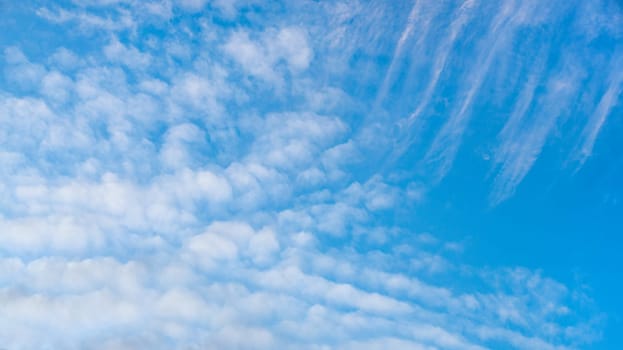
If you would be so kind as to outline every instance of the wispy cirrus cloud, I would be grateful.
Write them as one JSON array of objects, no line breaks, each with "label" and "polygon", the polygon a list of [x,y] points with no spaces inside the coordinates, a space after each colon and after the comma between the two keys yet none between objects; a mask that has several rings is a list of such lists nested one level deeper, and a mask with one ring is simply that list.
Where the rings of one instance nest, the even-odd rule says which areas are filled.
[{"label": "wispy cirrus cloud", "polygon": [[[499,145],[493,147],[493,171],[498,172],[492,188],[491,203],[495,205],[509,198],[536,162],[551,133],[538,131],[553,130],[558,121],[562,126],[572,113],[582,113],[589,122],[582,134],[571,136],[582,140],[570,157],[585,162],[593,144],[606,117],[616,104],[619,91],[618,75],[606,73],[614,71],[612,64],[620,60],[618,52],[612,52],[610,67],[600,60],[589,64],[591,49],[571,43],[563,43],[554,49],[551,41],[560,40],[552,31],[566,20],[571,21],[574,33],[587,44],[599,34],[617,36],[607,24],[590,19],[600,18],[611,6],[607,4],[589,6],[590,15],[579,15],[569,3],[559,6],[535,2],[484,3],[470,1],[454,6],[440,2],[432,11],[425,8],[431,4],[414,3],[405,27],[394,46],[394,53],[387,72],[378,88],[378,98],[409,101],[386,107],[398,131],[386,131],[395,141],[388,145],[389,165],[409,161],[417,173],[425,173],[433,187],[448,175],[473,123],[484,124],[489,117],[491,128],[502,126],[498,134]],[[606,80],[610,87],[592,87],[604,93],[592,105],[579,108],[574,101],[579,98],[588,70],[581,72],[582,65],[588,65],[592,76],[613,76]],[[448,12],[449,23],[443,30],[430,26],[431,21]],[[528,125],[533,122],[522,119],[529,113],[545,113],[532,129]],[[568,90],[569,95],[555,103],[545,96]],[[553,87],[557,82],[568,78],[575,81],[562,90]],[[399,63],[407,74],[399,77],[391,73]],[[416,23],[424,38],[410,35]],[[565,78],[557,72],[562,64],[569,66]],[[495,91],[493,100],[484,100],[480,94]],[[524,90],[517,90],[517,84],[524,81],[522,75],[528,76]],[[405,113],[403,106],[410,104],[414,107]],[[405,76],[413,81],[410,86],[404,82]],[[411,45],[413,49],[408,54],[402,52]],[[404,89],[388,90],[394,84]],[[551,113],[560,115],[554,122]]]},{"label": "wispy cirrus cloud", "polygon": [[[601,96],[597,105],[593,113],[589,118],[585,127],[582,132],[582,138],[575,157],[578,159],[580,166],[583,165],[592,154],[597,138],[603,126],[610,114],[613,108],[618,104],[622,89],[623,77],[620,73],[621,69],[614,66],[608,74],[609,78],[607,82],[605,90]],[[611,60],[618,63],[623,57],[616,52]]]}]

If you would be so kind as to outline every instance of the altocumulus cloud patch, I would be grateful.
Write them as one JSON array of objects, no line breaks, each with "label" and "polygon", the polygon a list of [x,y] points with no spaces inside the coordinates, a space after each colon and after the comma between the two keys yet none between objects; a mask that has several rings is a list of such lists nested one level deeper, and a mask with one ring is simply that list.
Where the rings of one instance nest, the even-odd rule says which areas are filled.
[{"label": "altocumulus cloud patch", "polygon": [[[502,203],[516,192],[560,124],[586,114],[581,126],[570,130],[563,163],[579,168],[589,161],[602,129],[618,106],[621,84],[621,52],[595,56],[587,42],[621,39],[621,15],[609,22],[594,20],[590,32],[583,11],[598,19],[608,15],[609,7],[571,1],[501,1],[329,2],[193,1],[75,0],[1,5],[11,18],[2,27],[17,36],[3,49],[0,118],[0,347],[10,349],[570,349],[589,347],[600,338],[603,318],[583,285],[557,281],[538,268],[468,262],[469,240],[450,239],[412,217],[460,162],[461,149],[474,147],[470,127],[493,115],[484,130],[488,167],[480,175],[489,182],[484,197],[489,206]],[[555,35],[562,25],[578,36],[569,44]]]}]

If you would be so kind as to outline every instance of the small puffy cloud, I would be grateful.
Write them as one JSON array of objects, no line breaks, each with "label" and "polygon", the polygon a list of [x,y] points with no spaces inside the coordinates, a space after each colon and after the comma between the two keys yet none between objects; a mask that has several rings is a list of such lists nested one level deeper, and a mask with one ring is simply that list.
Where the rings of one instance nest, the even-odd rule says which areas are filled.
[{"label": "small puffy cloud", "polygon": [[94,224],[69,216],[53,216],[49,217],[41,217],[14,219],[10,220],[0,219],[0,228],[3,233],[0,239],[3,250],[15,253],[30,254],[34,253],[51,252],[74,254],[81,254],[93,249],[101,248],[105,242],[104,234]]},{"label": "small puffy cloud", "polygon": [[228,41],[224,46],[224,51],[229,55],[249,73],[249,74],[273,83],[280,80],[273,68],[273,60],[267,56],[264,48],[258,43],[251,40],[248,33],[244,32],[237,32],[230,37]]},{"label": "small puffy cloud", "polygon": [[303,70],[307,69],[312,59],[313,52],[308,43],[306,33],[301,28],[291,27],[287,27],[279,30],[274,39],[273,45],[269,46],[269,50],[277,57],[283,58],[291,69],[296,70]]},{"label": "small puffy cloud", "polygon": [[195,236],[188,240],[185,244],[186,249],[194,261],[202,267],[209,269],[218,266],[218,262],[228,261],[232,261],[238,257],[238,248],[233,242],[226,238],[212,232],[208,232],[203,234]]},{"label": "small puffy cloud", "polygon": [[69,98],[72,91],[73,86],[73,82],[70,78],[63,74],[57,71],[53,71],[46,74],[43,78],[41,84],[41,88],[42,94],[52,101],[59,103],[65,102]]},{"label": "small puffy cloud", "polygon": [[275,234],[271,229],[263,229],[252,236],[249,243],[249,253],[253,261],[258,264],[264,264],[271,261],[279,250],[280,246]]},{"label": "small puffy cloud", "polygon": [[362,186],[357,184],[353,185],[346,190],[347,196],[352,196],[361,198],[368,209],[372,211],[385,210],[394,208],[399,196],[399,190],[396,188],[384,183],[380,177],[374,177],[367,182]]},{"label": "small puffy cloud", "polygon": [[80,58],[76,54],[64,47],[60,47],[51,55],[49,59],[50,63],[58,67],[63,70],[73,70],[77,68],[80,63]]},{"label": "small puffy cloud", "polygon": [[[269,115],[263,120],[249,126],[249,130],[256,135],[252,157],[256,161],[285,170],[294,170],[313,163],[316,159],[319,153],[333,144],[346,134],[348,128],[339,118],[306,113],[285,113]],[[321,177],[323,175],[307,173],[311,176]],[[316,172],[321,171],[316,167]]]},{"label": "small puffy cloud", "polygon": [[223,76],[219,76],[220,71],[215,71],[213,76],[209,78],[192,73],[186,73],[180,76],[175,79],[171,88],[171,93],[173,100],[181,105],[201,114],[206,114],[213,118],[220,118],[223,111],[220,100],[229,94],[229,89],[223,80]]},{"label": "small puffy cloud", "polygon": [[117,38],[113,38],[108,45],[103,48],[104,53],[107,59],[112,62],[119,63],[133,69],[144,69],[148,67],[152,59],[150,55],[142,52],[132,46],[127,46],[121,43]]},{"label": "small puffy cloud", "polygon": [[231,19],[235,18],[238,13],[241,2],[240,0],[215,0],[211,2],[211,6],[212,6],[220,10],[225,17],[226,18]]},{"label": "small puffy cloud", "polygon": [[16,47],[7,47],[4,51],[4,57],[5,61],[9,64],[18,64],[28,62],[28,59],[20,49]]},{"label": "small puffy cloud", "polygon": [[15,47],[9,47],[4,50],[4,57],[7,64],[4,68],[4,73],[7,80],[19,87],[26,90],[36,89],[40,84],[43,77],[46,73],[46,70],[43,65],[30,62],[28,59],[20,49]]},{"label": "small puffy cloud", "polygon": [[293,74],[307,69],[313,57],[313,52],[309,45],[305,31],[296,27],[286,27],[278,30],[270,30],[264,33],[259,40],[252,39],[248,32],[240,31],[233,34],[223,46],[224,51],[249,74],[279,87],[283,84],[283,77],[276,66],[283,61],[289,70]]},{"label": "small puffy cloud", "polygon": [[208,1],[209,0],[181,0],[177,2],[178,6],[187,11],[193,12],[197,12],[202,10],[205,6]]},{"label": "small puffy cloud", "polygon": [[176,125],[170,128],[167,132],[165,137],[165,141],[160,152],[160,156],[164,164],[169,167],[174,169],[178,169],[189,166],[193,163],[191,153],[189,148],[194,144],[196,144],[200,147],[201,143],[205,141],[205,135],[195,124],[185,123],[184,124]]}]

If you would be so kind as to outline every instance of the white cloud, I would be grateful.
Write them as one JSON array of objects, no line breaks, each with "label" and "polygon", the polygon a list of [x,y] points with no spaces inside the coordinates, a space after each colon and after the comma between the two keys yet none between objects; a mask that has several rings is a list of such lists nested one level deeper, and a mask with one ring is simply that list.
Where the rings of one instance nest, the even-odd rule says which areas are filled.
[{"label": "white cloud", "polygon": [[225,52],[229,55],[245,69],[248,73],[252,75],[273,83],[279,82],[279,78],[273,69],[274,62],[269,58],[261,45],[251,40],[248,33],[242,32],[238,32],[232,35],[224,47]]},{"label": "white cloud", "polygon": [[73,81],[68,77],[61,73],[57,71],[51,71],[44,76],[42,80],[41,85],[42,94],[52,101],[59,103],[63,103],[67,101],[72,91],[73,86]]},{"label": "white cloud", "polygon": [[[378,25],[388,13],[384,5],[347,2],[318,6],[336,15],[311,27],[308,16],[258,24],[258,17],[272,13],[267,5],[198,1],[140,3],[135,1],[91,0],[75,2],[76,7],[41,9],[36,14],[53,22],[65,35],[78,24],[75,40],[91,40],[83,46],[66,41],[48,57],[28,57],[17,48],[5,49],[6,70],[21,81],[0,91],[0,252],[0,337],[8,348],[119,349],[153,348],[288,349],[446,349],[483,349],[498,343],[528,349],[564,348],[594,338],[594,316],[572,297],[577,291],[527,269],[479,268],[463,264],[456,243],[391,225],[382,218],[427,191],[415,180],[404,190],[389,175],[357,176],[348,167],[367,167],[363,173],[375,173],[370,155],[389,144],[383,119],[359,118],[364,109],[332,74],[343,69],[365,35],[352,39],[349,30],[364,32],[370,27],[357,23],[366,14]],[[561,110],[543,107],[550,117],[546,126],[520,116],[512,128],[513,143],[501,148],[496,159],[503,167],[498,184],[505,194],[527,172],[516,164],[533,162]],[[432,80],[416,103],[428,105],[452,56],[456,39],[473,15],[470,1],[458,13],[434,57]],[[548,87],[547,99],[571,98],[578,76],[563,71]],[[484,66],[472,71],[477,83],[457,107],[462,121],[493,60],[483,51]],[[239,17],[255,25],[222,26],[210,15],[216,7],[228,19]],[[408,23],[395,56],[406,55],[414,21]],[[527,84],[523,100],[532,101],[536,82]],[[423,22],[441,10],[436,6],[421,14]],[[148,26],[163,38],[141,36]],[[603,104],[611,107],[614,93],[608,93]],[[521,140],[528,146],[517,151],[512,146]],[[329,47],[341,52],[334,54],[321,51]],[[364,53],[375,57],[374,47]],[[261,89],[264,82],[275,89]]]},{"label": "white cloud", "polygon": [[178,0],[178,5],[185,10],[193,12],[196,12],[202,10],[208,1],[209,0]]},{"label": "white cloud", "polygon": [[277,66],[280,62],[284,62],[291,73],[295,74],[308,68],[313,56],[313,52],[308,42],[306,34],[303,29],[295,27],[285,27],[278,30],[268,30],[257,40],[252,39],[248,32],[241,31],[234,33],[223,47],[224,51],[238,63],[249,74],[281,88],[284,83],[284,78]]},{"label": "white cloud", "polygon": [[[567,112],[566,107],[570,101],[576,97],[579,92],[580,82],[583,72],[575,67],[563,67],[548,80],[546,87],[546,95],[535,111],[538,117],[524,122],[511,131],[512,136],[504,139],[495,158],[501,163],[501,169],[496,177],[491,195],[492,202],[496,204],[510,197],[537,160],[551,131],[555,128],[557,120]],[[516,107],[521,113],[525,111],[528,95],[525,101],[521,100]]]},{"label": "white cloud", "polygon": [[164,164],[174,169],[180,169],[191,165],[192,161],[192,157],[189,151],[188,144],[192,145],[194,143],[201,144],[205,137],[204,133],[199,128],[193,124],[185,123],[184,124],[176,125],[170,128],[167,132],[165,141],[160,152],[160,156]]},{"label": "white cloud", "polygon": [[46,72],[46,71],[43,65],[30,62],[23,53],[17,47],[9,47],[4,50],[5,61],[8,63],[4,69],[4,73],[8,81],[9,81],[23,89],[27,89],[28,90],[37,88]]},{"label": "white cloud", "polygon": [[4,249],[16,253],[29,253],[46,251],[48,252],[71,253],[82,253],[88,249],[98,248],[102,246],[104,241],[103,234],[95,227],[87,222],[81,222],[71,217],[47,217],[42,218],[28,218],[8,220],[0,220],[0,229],[2,229],[3,234],[0,240]]},{"label": "white cloud", "polygon": [[102,30],[114,32],[137,28],[137,24],[135,20],[127,10],[119,9],[117,14],[114,18],[99,16],[79,9],[73,10],[68,10],[61,8],[54,10],[45,7],[41,7],[36,12],[37,15],[53,23],[62,24],[69,22],[73,22],[77,23],[79,27],[90,30]]},{"label": "white cloud", "polygon": [[211,2],[211,5],[219,9],[225,17],[231,19],[235,18],[238,13],[241,2],[240,0],[215,0]]},{"label": "white cloud", "polygon": [[148,67],[151,61],[151,56],[138,50],[138,49],[132,46],[127,46],[121,43],[117,38],[113,38],[108,45],[103,48],[104,53],[107,59],[112,62],[118,62],[130,68],[139,69],[144,69]]},{"label": "white cloud", "polygon": [[308,43],[306,33],[301,28],[291,27],[287,27],[285,28],[281,28],[276,35],[273,43],[268,49],[272,55],[283,58],[291,69],[296,70],[303,70],[307,69],[312,59],[313,53]]},{"label": "white cloud", "polygon": [[270,262],[274,259],[275,255],[279,250],[280,246],[275,234],[272,230],[268,229],[264,229],[256,234],[252,237],[249,243],[249,252],[254,262],[261,265]]},{"label": "white cloud", "polygon": [[50,63],[55,65],[64,70],[72,70],[78,67],[80,63],[80,58],[76,54],[69,50],[63,47],[60,47],[53,53],[49,59]]},{"label": "white cloud", "polygon": [[[461,102],[456,107],[452,114],[443,125],[436,135],[425,157],[425,162],[434,164],[435,168],[434,172],[436,177],[435,181],[440,181],[449,171],[457,155],[464,134],[472,114],[470,110],[498,52],[503,51],[513,38],[518,27],[513,20],[518,10],[511,4],[502,4],[495,17],[491,20],[487,34],[481,40],[482,45],[481,50],[474,62],[478,62],[468,73],[464,83],[465,91],[460,98]],[[436,76],[433,80],[432,89],[436,85],[440,71],[435,71]],[[454,37],[451,42],[456,38],[457,32],[449,34]],[[463,7],[470,7],[466,3]]]},{"label": "white cloud", "polygon": [[[175,80],[171,89],[171,93],[173,100],[183,106],[188,107],[201,114],[206,114],[214,118],[218,118],[223,111],[219,99],[225,96],[229,93],[227,86],[222,81],[223,77],[218,75],[211,77],[211,79],[192,73],[186,73]],[[221,73],[216,70],[215,74]]]},{"label": "white cloud", "polygon": [[251,159],[285,170],[298,169],[313,162],[319,153],[337,140],[348,131],[346,126],[339,118],[305,113],[285,113],[268,115],[264,120],[254,124],[250,127],[252,132],[256,135]]},{"label": "white cloud", "polygon": [[207,233],[192,237],[185,245],[193,260],[203,268],[211,269],[219,266],[219,263],[223,261],[232,261],[238,257],[238,250],[236,245],[229,240],[214,233],[207,232]]},{"label": "white cloud", "polygon": [[[598,136],[612,109],[618,103],[620,94],[623,88],[623,76],[619,72],[622,71],[618,68],[614,68],[614,72],[612,72],[605,91],[601,97],[594,111],[588,121],[582,133],[583,139],[579,148],[577,157],[581,165],[592,155],[593,149]],[[622,56],[615,54],[613,60],[616,60]]]}]

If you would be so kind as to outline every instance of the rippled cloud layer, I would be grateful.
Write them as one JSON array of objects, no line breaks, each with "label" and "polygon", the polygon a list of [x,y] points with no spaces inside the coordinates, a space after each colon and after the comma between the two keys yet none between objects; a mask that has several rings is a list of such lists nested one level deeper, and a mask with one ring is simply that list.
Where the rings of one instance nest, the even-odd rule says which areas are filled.
[{"label": "rippled cloud layer", "polygon": [[[3,50],[0,117],[0,348],[23,349],[579,349],[600,339],[602,318],[584,289],[549,279],[543,271],[511,266],[474,266],[463,262],[464,246],[394,219],[405,215],[449,174],[476,131],[486,134],[483,156],[488,161],[490,205],[498,204],[513,196],[551,139],[565,138],[563,167],[571,172],[588,162],[609,119],[620,107],[623,55],[612,43],[623,38],[622,12],[614,1],[395,1],[288,2],[182,0],[178,1],[78,0],[0,5],[16,19],[2,26],[17,39]],[[580,127],[560,129],[567,122]]]}]

